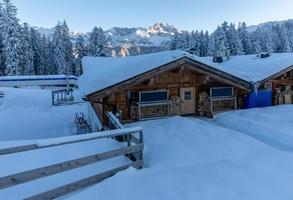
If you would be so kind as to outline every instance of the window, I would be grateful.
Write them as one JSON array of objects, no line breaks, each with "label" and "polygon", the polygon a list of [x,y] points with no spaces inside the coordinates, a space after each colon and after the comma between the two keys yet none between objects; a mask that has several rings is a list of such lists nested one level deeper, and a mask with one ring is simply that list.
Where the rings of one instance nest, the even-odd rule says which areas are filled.
[{"label": "window", "polygon": [[159,91],[152,91],[140,92],[139,98],[140,102],[151,102],[160,101],[164,101],[168,100],[168,91],[166,90],[161,90]]},{"label": "window", "polygon": [[184,100],[192,100],[192,95],[191,91],[186,91],[184,94]]},{"label": "window", "polygon": [[210,96],[213,97],[224,97],[233,96],[233,87],[214,87],[216,88],[211,88],[210,91]]},{"label": "window", "polygon": [[137,92],[129,91],[128,94],[128,104],[135,103],[133,102],[138,102],[139,100],[139,92]]}]

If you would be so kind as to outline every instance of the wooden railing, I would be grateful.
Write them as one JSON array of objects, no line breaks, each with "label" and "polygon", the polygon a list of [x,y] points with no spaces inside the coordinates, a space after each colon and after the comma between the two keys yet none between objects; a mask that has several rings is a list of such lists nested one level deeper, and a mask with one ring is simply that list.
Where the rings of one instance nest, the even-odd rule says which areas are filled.
[{"label": "wooden railing", "polygon": [[83,135],[61,138],[41,140],[34,144],[27,145],[8,148],[0,150],[0,155],[8,156],[15,153],[53,147],[58,146],[95,140],[120,136],[128,138],[127,145],[107,152],[97,152],[96,154],[72,160],[66,161],[51,165],[18,173],[10,175],[4,177],[0,177],[0,190],[20,184],[56,174],[88,165],[113,158],[124,155],[130,159],[130,163],[103,172],[63,186],[33,196],[27,199],[53,199],[69,193],[97,183],[115,174],[120,171],[124,170],[131,166],[139,169],[143,167],[143,151],[144,147],[143,140],[143,130],[140,128],[122,128],[124,129],[119,129]]},{"label": "wooden railing", "polygon": [[74,102],[73,89],[71,88],[67,89],[65,89],[54,91],[52,91],[52,105],[57,106],[70,104]]}]

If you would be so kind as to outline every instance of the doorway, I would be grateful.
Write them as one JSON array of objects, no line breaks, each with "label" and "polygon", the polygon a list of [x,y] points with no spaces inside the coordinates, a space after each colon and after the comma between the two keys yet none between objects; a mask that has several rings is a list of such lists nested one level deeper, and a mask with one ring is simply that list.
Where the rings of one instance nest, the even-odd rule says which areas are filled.
[{"label": "doorway", "polygon": [[183,103],[182,102],[181,114],[183,115],[194,114],[195,112],[195,88],[193,87],[190,87],[186,88],[181,88],[180,91],[180,96]]}]

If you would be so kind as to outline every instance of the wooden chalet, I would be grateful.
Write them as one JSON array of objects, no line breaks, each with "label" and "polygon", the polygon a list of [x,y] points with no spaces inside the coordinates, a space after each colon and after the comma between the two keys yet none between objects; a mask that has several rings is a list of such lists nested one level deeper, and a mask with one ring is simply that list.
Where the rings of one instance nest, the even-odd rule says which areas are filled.
[{"label": "wooden chalet", "polygon": [[[119,113],[123,122],[133,121],[175,115],[189,115],[193,114],[200,115],[212,116],[213,113],[227,110],[236,109],[242,106],[242,100],[240,97],[249,92],[250,84],[247,82],[231,75],[190,58],[180,51],[166,52],[134,57],[122,58],[96,58],[97,60],[101,59],[108,60],[117,60],[119,66],[119,60],[132,60],[144,58],[142,64],[145,65],[149,62],[152,67],[145,69],[145,67],[141,66],[143,70],[122,80],[114,84],[109,83],[109,86],[90,92],[86,95],[87,99],[91,102],[101,120],[105,119],[105,113],[110,110]],[[84,71],[87,70],[84,65],[91,65],[95,63],[93,58],[85,58],[83,63]],[[152,64],[152,59],[159,59],[161,58],[162,62]],[[115,73],[125,73],[125,71],[114,71],[110,70],[110,74]],[[140,67],[140,62],[135,66],[128,66],[128,68],[136,67]],[[103,66],[91,66],[95,69]],[[109,75],[108,79],[116,78]],[[127,74],[127,65],[124,66]],[[104,72],[101,67],[98,71]],[[119,79],[121,74],[118,74]]]},{"label": "wooden chalet", "polygon": [[[267,90],[272,91],[273,97],[269,101],[279,104],[292,102],[292,92],[293,80],[292,68],[288,67],[260,81],[255,81],[250,79],[242,74],[238,74],[237,68],[231,71],[231,67],[236,65],[233,59],[219,63],[212,62],[212,58],[200,58],[187,53],[183,51],[166,51],[152,54],[122,58],[101,58],[85,57],[82,64],[84,73],[79,80],[79,86],[85,97],[92,105],[99,117],[101,121],[106,122],[106,113],[110,111],[119,114],[122,122],[128,122],[162,117],[176,115],[194,115],[207,116],[211,117],[216,113],[236,109],[246,108],[246,97],[254,91]],[[287,93],[291,93],[291,102],[288,99]]]}]

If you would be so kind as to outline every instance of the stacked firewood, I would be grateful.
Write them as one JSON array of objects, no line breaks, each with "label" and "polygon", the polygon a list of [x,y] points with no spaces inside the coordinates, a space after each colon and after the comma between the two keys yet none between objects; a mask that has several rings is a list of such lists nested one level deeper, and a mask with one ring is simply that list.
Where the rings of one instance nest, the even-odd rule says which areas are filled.
[{"label": "stacked firewood", "polygon": [[212,103],[212,111],[215,112],[220,112],[222,111],[235,109],[235,100],[233,99],[222,99],[218,100],[214,100]]},{"label": "stacked firewood", "polygon": [[210,105],[207,92],[201,92],[199,93],[198,108],[198,112],[200,116],[204,116],[208,114],[206,113],[210,113]]},{"label": "stacked firewood", "polygon": [[178,97],[171,97],[171,115],[173,116],[177,115],[181,115],[182,105],[183,102],[180,97],[176,96]]},{"label": "stacked firewood", "polygon": [[137,119],[138,121],[138,105],[136,104],[132,104],[130,107],[130,120],[136,121]]},{"label": "stacked firewood", "polygon": [[167,105],[163,104],[165,105],[154,105],[144,106],[140,108],[140,118],[142,119],[147,118],[151,118],[167,116],[169,115],[169,105],[165,104]]}]

